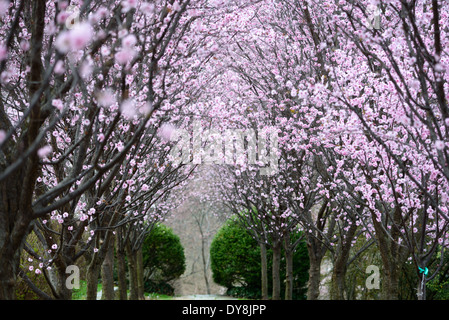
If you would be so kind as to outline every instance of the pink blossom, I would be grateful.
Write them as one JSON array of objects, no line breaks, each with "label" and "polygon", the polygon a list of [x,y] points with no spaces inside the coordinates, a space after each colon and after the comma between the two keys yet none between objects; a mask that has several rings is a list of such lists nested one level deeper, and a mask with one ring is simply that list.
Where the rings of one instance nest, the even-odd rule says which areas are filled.
[{"label": "pink blossom", "polygon": [[55,46],[58,51],[63,54],[69,52],[70,48],[70,35],[68,31],[61,31],[56,38],[55,42]]},{"label": "pink blossom", "polygon": [[130,48],[134,46],[137,42],[137,39],[134,34],[130,34],[126,36],[122,39],[122,44],[124,48]]},{"label": "pink blossom", "polygon": [[102,107],[109,107],[115,103],[116,101],[114,93],[110,89],[106,89],[102,91],[98,93],[97,92],[97,97],[98,105]]},{"label": "pink blossom", "polygon": [[435,148],[438,150],[443,150],[445,146],[444,141],[438,140],[435,143]]},{"label": "pink blossom", "polygon": [[127,12],[132,9],[137,7],[138,0],[125,0],[121,2],[122,8],[122,12]]},{"label": "pink blossom", "polygon": [[63,104],[62,100],[58,99],[53,99],[52,103],[52,107],[53,106],[60,111],[62,111],[63,107]]},{"label": "pink blossom", "polygon": [[98,140],[100,143],[104,141],[105,137],[106,136],[102,133],[98,134]]},{"label": "pink blossom", "polygon": [[28,41],[24,40],[23,39],[20,43],[20,49],[21,47],[22,51],[26,51],[25,52],[29,50],[30,49],[30,45]]},{"label": "pink blossom", "polygon": [[88,23],[80,23],[75,26],[70,32],[70,40],[71,48],[74,50],[79,50],[84,49],[87,45],[92,39],[93,35],[92,26]]},{"label": "pink blossom", "polygon": [[180,11],[181,9],[181,7],[178,1],[175,1],[173,4],[173,10],[176,11]]},{"label": "pink blossom", "polygon": [[175,132],[176,128],[171,124],[163,124],[160,129],[158,133],[158,134],[163,140],[168,141],[171,139],[173,133]]},{"label": "pink blossom", "polygon": [[120,107],[120,110],[122,114],[125,118],[130,119],[134,117],[137,113],[136,106],[135,108],[135,103],[133,99],[127,99],[123,101]]},{"label": "pink blossom", "polygon": [[64,64],[62,60],[58,60],[55,65],[54,70],[55,73],[57,74],[61,74],[65,72]]},{"label": "pink blossom", "polygon": [[105,7],[102,7],[98,8],[98,9],[96,13],[98,19],[99,18],[101,20],[107,18],[108,14],[109,14],[109,10]]},{"label": "pink blossom", "polygon": [[37,151],[37,155],[42,159],[47,157],[52,151],[52,147],[48,145],[45,146],[41,148]]},{"label": "pink blossom", "polygon": [[122,65],[126,64],[132,60],[135,57],[136,53],[132,48],[122,48],[121,50],[114,55],[115,59],[117,63]]},{"label": "pink blossom", "polygon": [[152,3],[145,2],[141,4],[140,9],[145,15],[149,15],[154,13],[155,9],[155,5]]},{"label": "pink blossom", "polygon": [[3,17],[6,13],[8,11],[9,5],[9,1],[7,0],[0,0],[0,17]]},{"label": "pink blossom", "polygon": [[69,16],[73,13],[72,12],[64,11],[61,12],[57,15],[56,20],[58,24],[64,24]]}]

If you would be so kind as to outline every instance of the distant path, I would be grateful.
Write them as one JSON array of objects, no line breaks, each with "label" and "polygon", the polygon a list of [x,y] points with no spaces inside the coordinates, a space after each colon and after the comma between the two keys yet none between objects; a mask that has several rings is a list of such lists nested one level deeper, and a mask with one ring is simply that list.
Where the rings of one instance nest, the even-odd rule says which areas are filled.
[{"label": "distant path", "polygon": [[233,297],[221,295],[210,295],[202,294],[204,295],[197,294],[199,295],[188,295],[184,296],[174,297],[173,300],[238,300],[238,299]]}]

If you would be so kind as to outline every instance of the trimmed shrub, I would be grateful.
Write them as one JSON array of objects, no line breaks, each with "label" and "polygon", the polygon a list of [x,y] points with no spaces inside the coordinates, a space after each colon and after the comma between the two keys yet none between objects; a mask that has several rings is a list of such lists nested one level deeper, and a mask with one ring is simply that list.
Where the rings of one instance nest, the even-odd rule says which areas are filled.
[{"label": "trimmed shrub", "polygon": [[163,294],[173,294],[174,291],[170,284],[171,281],[180,277],[185,272],[185,260],[184,249],[178,236],[168,227],[160,223],[155,225],[153,229],[146,238],[142,248],[143,264],[145,275],[145,291]]},{"label": "trimmed shrub", "polygon": [[[257,299],[261,297],[261,260],[259,244],[251,236],[244,227],[239,224],[237,220],[230,219],[225,224],[218,232],[212,241],[210,251],[212,272],[214,281],[218,284],[224,286],[228,289],[226,293],[233,296]],[[305,242],[301,242],[298,246],[293,256],[294,276],[293,298],[298,300],[305,299],[306,290],[305,285],[308,280],[309,260]],[[271,279],[272,251],[268,248],[267,253],[269,291],[271,292]],[[285,260],[284,253],[282,250],[280,275],[281,279],[285,279]],[[299,238],[300,233],[291,235],[292,241]],[[281,290],[285,291],[285,285],[282,280]]]}]

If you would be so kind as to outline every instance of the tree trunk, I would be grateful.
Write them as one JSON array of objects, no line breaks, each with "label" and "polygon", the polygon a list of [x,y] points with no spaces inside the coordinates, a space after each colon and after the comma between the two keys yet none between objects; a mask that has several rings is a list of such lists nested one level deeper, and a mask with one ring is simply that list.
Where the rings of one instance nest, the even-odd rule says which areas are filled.
[{"label": "tree trunk", "polygon": [[280,268],[281,248],[281,244],[282,243],[278,242],[273,244],[273,253],[272,274],[272,300],[280,300],[280,285],[281,281],[280,276]]},{"label": "tree trunk", "polygon": [[261,260],[261,272],[262,300],[268,300],[268,273],[267,252],[266,245],[264,242],[260,242]]},{"label": "tree trunk", "polygon": [[331,300],[343,300],[345,299],[344,295],[345,291],[345,283],[346,267],[344,266],[334,264],[332,275],[331,286],[330,295],[331,293]]},{"label": "tree trunk", "polygon": [[319,289],[321,279],[320,268],[320,262],[311,259],[310,262],[309,277],[308,288],[307,299],[310,300],[317,300],[320,292]]},{"label": "tree trunk", "polygon": [[387,264],[384,263],[384,266],[382,274],[382,300],[398,300],[399,296],[399,272],[397,265],[393,262],[392,264],[391,262]]},{"label": "tree trunk", "polygon": [[87,289],[86,296],[86,300],[97,300],[98,281],[100,274],[101,266],[101,262],[94,256],[92,260],[87,269],[86,275]]},{"label": "tree trunk", "polygon": [[136,278],[137,284],[137,291],[138,299],[141,300],[145,300],[144,291],[144,275],[143,262],[142,249],[140,248],[136,253],[136,274],[137,280]]},{"label": "tree trunk", "polygon": [[[36,151],[24,161],[22,165],[0,182],[0,300],[14,300],[16,281],[19,269],[20,257],[25,239],[28,234],[30,224],[34,218],[31,204],[33,200],[35,183],[40,171],[39,159]],[[37,23],[45,20],[46,0],[31,1],[31,19],[32,23],[30,45],[30,68],[28,82],[29,86],[28,99],[32,101],[42,82],[42,47],[45,23]],[[28,148],[34,141],[45,118],[41,113],[40,99],[38,99],[27,120],[28,124],[21,133],[21,139],[16,143],[12,140],[6,141],[2,147],[2,155],[0,163],[0,172],[4,172],[7,167],[17,159],[17,153]],[[0,118],[0,129],[6,129],[9,125]]]},{"label": "tree trunk", "polygon": [[51,286],[53,294],[56,299],[63,300],[71,300],[72,296],[72,290],[67,287],[66,281],[68,276],[66,273],[67,264],[61,261],[56,261],[53,268],[47,271],[43,270],[47,273],[48,284]]},{"label": "tree trunk", "polygon": [[105,258],[102,264],[101,272],[102,284],[102,300],[115,300],[114,283],[113,275],[114,253],[114,241],[110,241]]},{"label": "tree trunk", "polygon": [[116,253],[117,259],[117,270],[118,276],[119,296],[119,300],[127,300],[127,288],[126,273],[126,269],[125,254],[122,249],[118,246],[117,247]]},{"label": "tree trunk", "polygon": [[319,296],[320,292],[321,272],[321,263],[323,255],[321,253],[321,243],[317,240],[310,234],[307,239],[307,246],[309,258],[310,265],[309,270],[309,275],[307,296],[307,300],[317,300]]},{"label": "tree trunk", "polygon": [[[379,250],[381,256],[383,268],[382,271],[382,287],[381,298],[384,300],[399,300],[399,286],[400,266],[402,266],[407,257],[408,249],[397,244],[400,232],[397,227],[393,227],[391,231],[391,235],[386,234],[384,229],[380,222],[376,220],[376,215],[372,212],[372,219]],[[393,217],[396,225],[400,225],[401,213],[400,209],[398,206],[395,210]]]},{"label": "tree trunk", "polygon": [[[20,250],[12,250],[12,248],[8,247],[9,243],[8,241],[4,242],[4,239],[0,239],[0,242],[2,242],[2,247],[0,247],[0,300],[15,300],[16,298],[15,291],[16,279],[18,272],[18,261],[20,261]],[[0,235],[1,238],[6,238],[9,236],[4,237]]]},{"label": "tree trunk", "polygon": [[421,278],[419,282],[418,281],[418,285],[417,294],[418,300],[426,300],[426,277],[423,273],[420,277]]},{"label": "tree trunk", "polygon": [[200,227],[201,235],[201,250],[203,270],[203,276],[205,281],[206,291],[207,294],[210,294],[210,286],[208,276],[208,262],[206,256],[206,240],[204,236],[203,235],[201,228]]},{"label": "tree trunk", "polygon": [[128,245],[127,250],[128,265],[129,285],[129,300],[138,300],[138,293],[137,272],[137,261],[136,252],[131,250]]},{"label": "tree trunk", "polygon": [[347,269],[347,264],[349,257],[350,252],[357,228],[356,223],[352,223],[347,232],[343,240],[342,238],[339,246],[336,250],[336,255],[333,267],[331,286],[330,294],[332,300],[345,300],[345,295],[346,289],[345,280]]},{"label": "tree trunk", "polygon": [[293,298],[293,252],[291,248],[290,243],[289,236],[287,235],[284,240],[284,244],[285,244],[284,248],[286,261],[286,279],[285,296],[285,300],[292,300]]}]

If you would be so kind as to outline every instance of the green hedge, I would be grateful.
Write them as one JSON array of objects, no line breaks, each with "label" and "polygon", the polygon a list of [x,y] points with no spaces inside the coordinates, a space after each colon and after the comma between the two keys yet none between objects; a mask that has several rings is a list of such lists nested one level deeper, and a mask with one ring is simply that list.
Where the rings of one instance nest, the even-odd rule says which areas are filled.
[{"label": "green hedge", "polygon": [[174,291],[169,282],[179,277],[184,273],[186,265],[184,250],[179,238],[170,228],[162,224],[156,224],[153,229],[145,239],[142,249],[143,261],[144,268],[149,274],[145,282],[145,291],[150,292],[164,294],[173,294]]},{"label": "green hedge", "polygon": [[[210,251],[212,272],[214,281],[228,289],[227,294],[234,296],[257,299],[261,297],[261,261],[259,244],[250,235],[236,220],[230,219],[225,224],[218,232],[212,241]],[[308,280],[309,260],[306,245],[302,241],[298,246],[293,258],[294,272],[294,280],[293,299],[305,299],[306,290],[305,285]],[[269,290],[271,293],[271,276],[272,252],[269,248],[267,252]],[[284,252],[282,252],[281,265],[281,279],[285,279],[285,261]],[[292,241],[300,236],[299,232],[298,234],[291,235]],[[282,290],[284,290],[284,281],[282,281]]]}]

